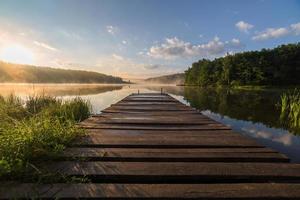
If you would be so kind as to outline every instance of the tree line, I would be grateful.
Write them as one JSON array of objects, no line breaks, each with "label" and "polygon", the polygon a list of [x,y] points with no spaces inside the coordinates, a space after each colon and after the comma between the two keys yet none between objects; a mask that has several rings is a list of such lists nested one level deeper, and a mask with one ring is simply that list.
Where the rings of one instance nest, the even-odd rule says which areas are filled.
[{"label": "tree line", "polygon": [[116,77],[96,72],[86,71],[80,70],[60,69],[48,67],[40,67],[28,65],[23,65],[4,62],[0,61],[0,82],[26,83],[126,83],[120,77]]},{"label": "tree line", "polygon": [[212,60],[204,59],[198,61],[192,64],[192,66],[185,71],[185,85],[190,85],[207,86],[212,85],[219,86],[217,85],[226,86],[251,85],[300,85],[300,43],[292,44],[282,45],[272,49],[263,49],[259,51],[252,51],[237,53],[233,55],[229,55]]}]

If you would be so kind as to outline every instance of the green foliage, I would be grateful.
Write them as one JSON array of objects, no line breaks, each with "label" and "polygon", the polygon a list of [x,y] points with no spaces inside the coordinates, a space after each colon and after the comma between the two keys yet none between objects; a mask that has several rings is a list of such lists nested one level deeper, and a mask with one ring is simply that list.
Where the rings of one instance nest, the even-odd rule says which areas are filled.
[{"label": "green foliage", "polygon": [[43,114],[51,116],[54,116],[58,118],[62,121],[66,121],[71,119],[73,121],[78,122],[83,120],[87,118],[91,113],[91,105],[89,102],[82,99],[78,97],[76,97],[71,101],[67,101],[63,102],[59,100],[55,100],[58,103],[50,105],[48,108],[43,111]]},{"label": "green foliage", "polygon": [[234,55],[230,55],[212,60],[203,59],[193,63],[189,69],[185,71],[185,85],[191,85],[206,86],[210,85],[219,86],[259,85],[300,85],[300,43],[294,44],[282,45],[276,48],[272,49],[239,53]]},{"label": "green foliage", "polygon": [[295,131],[300,131],[300,89],[295,89],[293,92],[285,93],[281,96],[281,112],[280,119],[283,124],[291,128]]},{"label": "green foliage", "polygon": [[26,102],[26,107],[27,111],[33,114],[35,114],[41,112],[43,108],[48,107],[50,107],[52,105],[58,104],[59,100],[54,97],[50,96],[40,95],[42,96],[32,96],[28,97],[27,101]]},{"label": "green foliage", "polygon": [[145,79],[146,84],[147,83],[162,84],[173,84],[182,85],[184,82],[184,73],[176,73],[178,74],[173,74],[169,75],[161,76]]},{"label": "green foliage", "polygon": [[30,97],[24,103],[21,99],[12,95],[7,98],[0,96],[0,176],[11,174],[19,174],[25,171],[28,167],[32,166],[31,161],[44,157],[54,156],[61,152],[70,142],[78,136],[84,134],[83,130],[75,126],[77,121],[78,122],[85,119],[90,115],[91,109],[90,103],[78,97],[72,100],[63,101],[54,97],[42,96]]}]

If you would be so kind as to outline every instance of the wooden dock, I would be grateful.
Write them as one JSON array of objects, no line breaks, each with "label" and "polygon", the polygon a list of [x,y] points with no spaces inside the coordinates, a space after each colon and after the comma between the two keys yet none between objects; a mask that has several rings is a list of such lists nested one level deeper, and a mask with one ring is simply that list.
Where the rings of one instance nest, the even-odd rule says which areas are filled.
[{"label": "wooden dock", "polygon": [[60,172],[65,177],[76,177],[88,179],[87,183],[79,183],[58,181],[54,183],[44,184],[34,184],[26,183],[1,185],[0,190],[0,198],[66,198],[121,199],[274,199],[300,199],[300,164],[291,164],[286,156],[273,150],[260,145],[255,141],[232,131],[230,127],[226,126],[203,115],[196,110],[179,102],[168,94],[145,93],[141,94],[133,94],[104,110],[101,114],[92,116],[79,125],[88,130],[88,135],[66,150],[59,160],[45,164],[50,172]]}]

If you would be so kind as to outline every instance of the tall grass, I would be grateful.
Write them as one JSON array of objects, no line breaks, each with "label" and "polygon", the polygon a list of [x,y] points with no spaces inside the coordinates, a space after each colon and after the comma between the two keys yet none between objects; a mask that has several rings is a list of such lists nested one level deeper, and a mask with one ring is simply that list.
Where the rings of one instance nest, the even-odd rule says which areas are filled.
[{"label": "tall grass", "polygon": [[39,96],[30,97],[26,100],[22,100],[14,95],[10,95],[9,97],[4,97],[0,96],[0,176],[9,175],[18,175],[25,171],[32,166],[32,161],[39,158],[53,156],[59,153],[74,139],[78,136],[84,134],[83,130],[75,126],[77,122],[85,119],[91,114],[91,107],[89,102],[78,97],[72,100],[64,101],[60,99],[43,95]]},{"label": "tall grass", "polygon": [[296,132],[296,133],[300,131],[300,89],[296,89],[292,92],[289,92],[282,95],[281,98],[281,113],[280,118],[281,122],[282,122],[289,127],[292,131]]}]

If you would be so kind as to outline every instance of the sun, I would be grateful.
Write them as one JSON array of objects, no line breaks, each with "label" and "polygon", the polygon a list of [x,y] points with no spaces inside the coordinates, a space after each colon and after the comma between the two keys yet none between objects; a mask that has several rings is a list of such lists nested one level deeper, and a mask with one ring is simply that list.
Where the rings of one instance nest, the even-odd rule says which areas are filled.
[{"label": "sun", "polygon": [[0,49],[0,60],[2,60],[8,62],[23,64],[33,64],[34,60],[34,56],[31,50],[21,45],[16,44],[12,44]]}]

